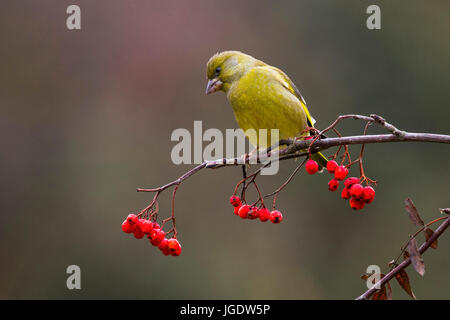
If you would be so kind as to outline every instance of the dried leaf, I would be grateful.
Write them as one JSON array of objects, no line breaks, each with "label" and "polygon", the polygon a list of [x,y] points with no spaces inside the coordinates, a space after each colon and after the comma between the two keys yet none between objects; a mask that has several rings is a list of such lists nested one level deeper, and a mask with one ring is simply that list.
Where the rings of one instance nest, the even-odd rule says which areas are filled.
[{"label": "dried leaf", "polygon": [[387,297],[386,288],[384,285],[383,287],[375,292],[372,297],[372,300],[387,300]]},{"label": "dried leaf", "polygon": [[366,274],[362,274],[360,277],[361,279],[367,281],[367,280],[369,277],[370,276]]},{"label": "dried leaf", "polygon": [[400,286],[404,289],[406,293],[414,299],[417,299],[412,291],[407,272],[403,269],[402,268],[395,276],[395,277]]},{"label": "dried leaf", "polygon": [[439,209],[442,214],[450,214],[450,208],[442,208],[440,209]]},{"label": "dried leaf", "polygon": [[423,276],[425,271],[425,267],[424,262],[419,252],[415,238],[411,238],[408,244],[408,251],[411,261],[412,264],[415,270],[422,276]]},{"label": "dried leaf", "polygon": [[397,265],[395,262],[394,258],[393,260],[391,260],[388,264],[389,268],[394,267],[392,266],[396,267]]},{"label": "dried leaf", "polygon": [[405,199],[405,208],[411,221],[416,225],[420,227],[420,226],[424,226],[424,223],[420,217],[418,211],[410,198],[406,198],[408,199]]},{"label": "dried leaf", "polygon": [[[425,231],[425,238],[427,242],[432,236],[433,236],[434,232],[433,230],[429,228],[425,228],[424,233]],[[438,246],[438,240],[436,239],[430,244],[431,248],[436,249]]]},{"label": "dried leaf", "polygon": [[404,260],[410,259],[409,258],[409,253],[406,251],[404,251],[403,254]]},{"label": "dried leaf", "polygon": [[[371,278],[372,274],[362,274],[360,277],[362,280],[367,281],[369,278],[370,276]],[[376,280],[375,276],[371,281],[371,284],[374,285],[375,285],[376,281]],[[383,275],[381,273],[381,278],[379,279],[381,279]]]},{"label": "dried leaf", "polygon": [[387,300],[392,300],[392,289],[389,282],[386,283],[387,287]]},{"label": "dried leaf", "polygon": [[[372,295],[372,300],[391,300],[392,298],[392,290],[390,285],[387,281],[388,290],[386,290],[386,286],[384,285]],[[361,274],[360,278],[366,281],[368,280],[371,275],[367,274]],[[380,279],[381,279],[386,275],[382,273],[381,273],[380,275]],[[375,277],[372,282],[373,285],[375,285]]]}]

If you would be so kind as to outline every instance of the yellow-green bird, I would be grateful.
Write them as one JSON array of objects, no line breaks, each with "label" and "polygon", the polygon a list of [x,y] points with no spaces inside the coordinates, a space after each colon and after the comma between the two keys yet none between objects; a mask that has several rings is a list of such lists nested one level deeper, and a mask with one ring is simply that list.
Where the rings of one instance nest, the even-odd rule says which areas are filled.
[{"label": "yellow-green bird", "polygon": [[[270,129],[279,129],[279,139],[285,139],[310,135],[309,131],[304,131],[309,127],[313,127],[315,121],[311,116],[307,108],[306,103],[299,91],[287,75],[279,69],[269,65],[251,56],[238,51],[226,51],[216,54],[210,58],[207,64],[207,74],[208,82],[206,90],[206,95],[220,90],[225,92],[234,112],[235,118],[238,124],[244,132],[249,129],[260,130],[258,129],[268,129],[267,141],[247,134],[250,143],[259,148],[264,149],[270,146]],[[322,154],[318,153],[312,156],[322,167],[326,166],[327,160]]]}]

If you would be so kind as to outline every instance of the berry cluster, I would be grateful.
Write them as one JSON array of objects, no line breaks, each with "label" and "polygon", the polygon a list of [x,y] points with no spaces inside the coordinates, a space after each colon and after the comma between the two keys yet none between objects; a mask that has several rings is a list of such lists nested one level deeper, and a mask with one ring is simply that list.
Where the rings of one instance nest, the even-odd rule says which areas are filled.
[{"label": "berry cluster", "polygon": [[273,223],[277,224],[281,222],[283,219],[282,213],[277,210],[270,211],[263,206],[259,208],[255,206],[251,206],[246,204],[242,204],[241,199],[237,196],[230,196],[230,204],[234,206],[234,213],[239,216],[243,219],[248,219],[253,220],[259,218],[260,221],[264,222],[269,220]]},{"label": "berry cluster", "polygon": [[[344,199],[349,199],[350,207],[355,210],[361,210],[366,204],[370,204],[375,198],[375,190],[369,186],[364,187],[360,182],[361,178],[349,177],[344,182],[344,188],[341,193],[341,197]],[[335,160],[329,160],[326,167],[328,172],[334,174],[334,178],[328,182],[328,187],[329,191],[335,191],[338,189],[340,181],[344,180],[347,176],[349,172],[348,168],[342,165],[340,167]],[[311,159],[306,162],[305,169],[310,174],[315,174],[318,170],[319,167],[316,161]]]},{"label": "berry cluster", "polygon": [[136,239],[141,239],[146,235],[152,245],[158,247],[164,255],[179,256],[181,253],[181,246],[177,239],[173,238],[167,239],[166,234],[158,224],[149,220],[140,218],[134,214],[129,214],[125,220],[122,224],[122,230],[126,233],[133,233]]}]

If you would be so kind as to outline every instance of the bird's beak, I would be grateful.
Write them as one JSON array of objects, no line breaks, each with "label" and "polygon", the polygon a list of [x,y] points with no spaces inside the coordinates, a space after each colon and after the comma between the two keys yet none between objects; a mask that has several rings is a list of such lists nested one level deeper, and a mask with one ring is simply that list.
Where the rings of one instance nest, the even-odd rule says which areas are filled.
[{"label": "bird's beak", "polygon": [[206,89],[206,94],[209,94],[217,91],[221,89],[222,85],[222,81],[217,78],[213,78],[208,81]]}]

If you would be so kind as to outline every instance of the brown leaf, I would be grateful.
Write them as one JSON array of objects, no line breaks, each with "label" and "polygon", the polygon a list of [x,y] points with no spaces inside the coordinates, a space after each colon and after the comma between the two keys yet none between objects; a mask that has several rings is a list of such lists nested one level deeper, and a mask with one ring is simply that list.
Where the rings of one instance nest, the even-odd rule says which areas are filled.
[{"label": "brown leaf", "polygon": [[386,283],[387,287],[387,300],[392,300],[392,289],[389,282]]},{"label": "brown leaf", "polygon": [[418,211],[410,198],[406,198],[408,199],[405,199],[405,208],[411,221],[416,225],[420,227],[420,226],[424,226],[424,223],[420,217]]},{"label": "brown leaf", "polygon": [[405,252],[404,250],[403,255],[404,260],[405,260],[409,259],[409,254],[406,250]]},{"label": "brown leaf", "polygon": [[[370,274],[365,274],[367,273],[363,274],[359,277],[363,280],[366,281],[368,280],[370,276],[373,276]],[[374,277],[371,281],[371,284],[374,285],[375,285],[376,281],[376,280]],[[380,279],[384,276],[382,273]]]},{"label": "brown leaf", "polygon": [[412,291],[407,272],[403,269],[402,268],[395,276],[395,277],[400,286],[406,291],[406,293],[414,299],[417,299]]},{"label": "brown leaf", "polygon": [[387,297],[386,288],[384,285],[383,287],[375,292],[372,297],[372,300],[387,300]]},{"label": "brown leaf", "polygon": [[[372,300],[392,300],[392,289],[389,282],[388,282],[375,292],[372,296]],[[369,276],[366,274],[362,276],[361,277],[361,278],[365,278],[367,280]],[[380,279],[384,278],[385,276],[385,274],[381,273],[380,275]],[[374,279],[373,284],[375,284],[375,280]],[[387,284],[387,289],[386,291],[386,286]]]},{"label": "brown leaf", "polygon": [[425,267],[424,262],[419,252],[415,238],[411,238],[408,244],[408,248],[407,248],[411,261],[412,264],[415,270],[422,276],[423,276],[425,271]]},{"label": "brown leaf", "polygon": [[[429,228],[425,228],[424,233],[425,231],[425,238],[427,242],[432,236],[433,236],[434,232],[433,230]],[[436,239],[430,244],[431,248],[436,249],[438,246],[438,240]]]},{"label": "brown leaf", "polygon": [[362,274],[360,277],[361,279],[367,281],[367,280],[369,277],[370,276],[366,274]]}]

